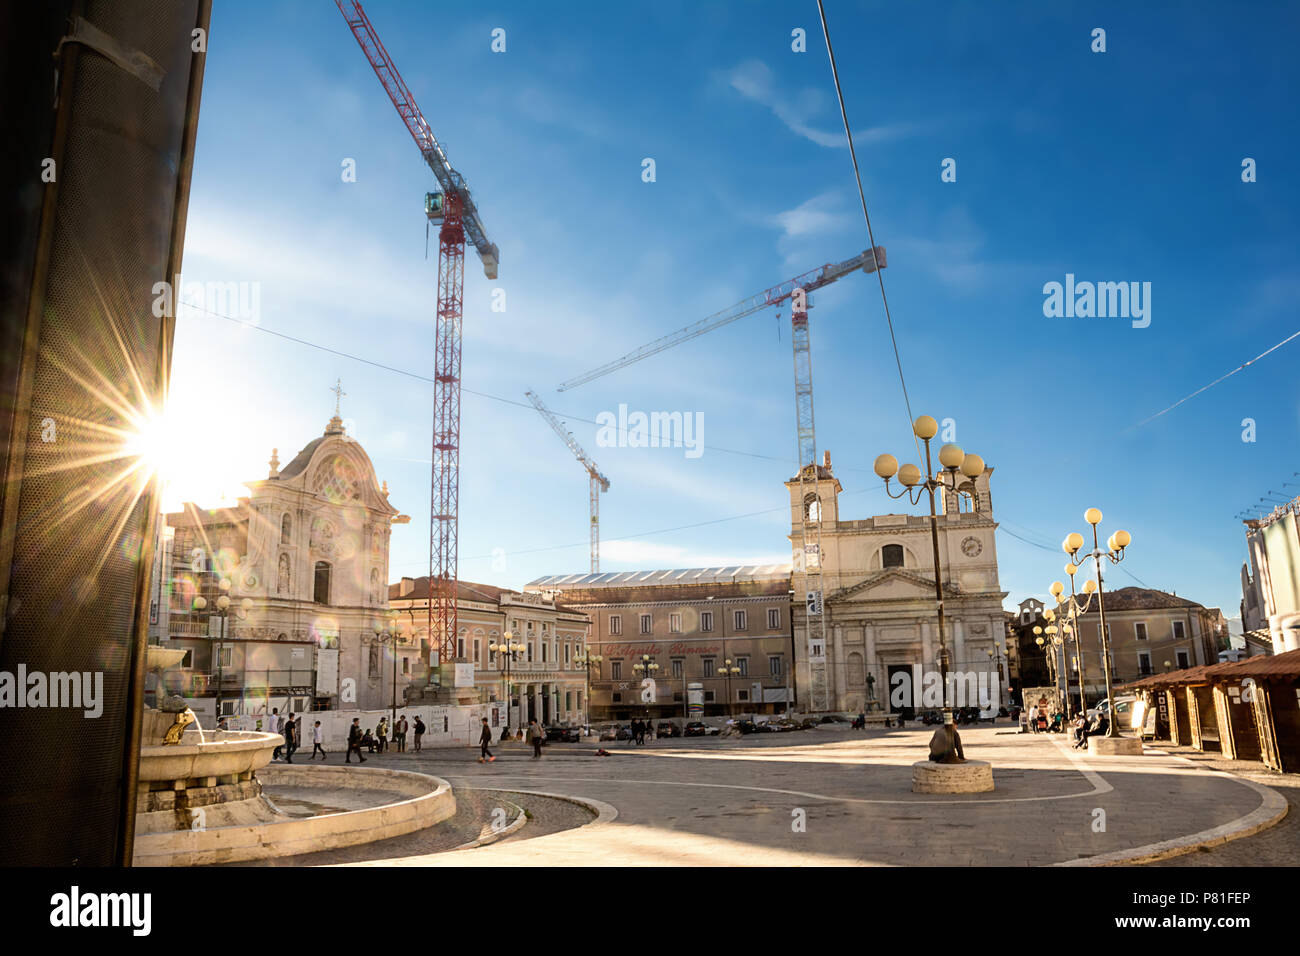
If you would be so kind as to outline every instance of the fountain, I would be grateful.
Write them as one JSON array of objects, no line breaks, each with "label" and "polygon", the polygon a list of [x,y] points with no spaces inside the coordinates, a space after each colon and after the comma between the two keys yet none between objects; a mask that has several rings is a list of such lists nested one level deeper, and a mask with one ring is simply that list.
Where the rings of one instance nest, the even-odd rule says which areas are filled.
[{"label": "fountain", "polygon": [[282,738],[270,733],[213,730],[205,733],[182,696],[165,696],[163,673],[179,664],[187,651],[151,645],[146,648],[146,671],[156,677],[155,707],[146,706],[143,713],[137,799],[137,835],[276,820],[276,811],[262,796],[255,772],[268,764]]},{"label": "fountain", "polygon": [[387,839],[441,823],[455,814],[455,798],[447,781],[421,773],[342,766],[291,766],[271,768],[264,775],[272,787],[331,788],[363,795],[367,791],[403,795],[401,800],[305,818],[283,814],[264,794],[256,772],[267,767],[283,738],[273,733],[216,730],[204,731],[182,696],[166,696],[162,674],[181,662],[186,651],[151,645],[146,648],[146,670],[155,677],[154,706],[146,706],[143,713],[136,810],[135,866],[208,865],[299,854]]}]

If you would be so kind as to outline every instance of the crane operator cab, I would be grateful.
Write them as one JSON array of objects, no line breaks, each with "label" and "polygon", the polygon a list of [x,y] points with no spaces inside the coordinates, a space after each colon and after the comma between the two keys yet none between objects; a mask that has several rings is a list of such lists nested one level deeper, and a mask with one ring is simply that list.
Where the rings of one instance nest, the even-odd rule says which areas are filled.
[{"label": "crane operator cab", "polygon": [[426,194],[425,201],[425,209],[427,218],[431,221],[437,223],[442,222],[444,218],[445,198],[443,192],[432,192]]}]

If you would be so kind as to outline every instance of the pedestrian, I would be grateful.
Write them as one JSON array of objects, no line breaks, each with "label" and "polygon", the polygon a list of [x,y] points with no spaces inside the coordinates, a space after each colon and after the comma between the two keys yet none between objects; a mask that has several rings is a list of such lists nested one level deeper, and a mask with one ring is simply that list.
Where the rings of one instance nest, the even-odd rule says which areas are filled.
[{"label": "pedestrian", "polygon": [[366,747],[369,753],[375,753],[376,740],[370,728],[366,728],[363,734],[361,742],[361,746]]},{"label": "pedestrian", "polygon": [[642,725],[640,719],[638,718],[633,720],[631,727],[631,743],[635,745],[639,745],[642,733]]},{"label": "pedestrian", "polygon": [[301,748],[302,744],[301,739],[302,717],[301,712],[294,720],[293,743],[293,749],[295,753]]},{"label": "pedestrian", "polygon": [[[278,708],[273,708],[272,713],[268,720],[268,731],[278,736],[282,734],[281,718],[278,714]],[[281,745],[276,747],[273,752],[272,759],[280,759],[284,747]]]},{"label": "pedestrian", "polygon": [[291,715],[287,715],[283,726],[284,750],[286,763],[292,763],[292,759],[294,735],[294,724]]},{"label": "pedestrian", "polygon": [[539,759],[541,756],[541,750],[544,737],[542,730],[534,718],[529,721],[528,734],[528,740],[533,746],[534,750],[533,759]]},{"label": "pedestrian", "polygon": [[479,762],[481,763],[485,761],[490,762],[494,761],[495,757],[488,748],[492,737],[487,718],[482,718],[482,723],[480,739],[480,755]]},{"label": "pedestrian", "polygon": [[511,737],[508,725],[503,724],[501,733],[500,737],[500,741],[503,743]]},{"label": "pedestrian", "polygon": [[381,717],[376,729],[378,749],[381,754],[387,750],[387,738],[389,729],[387,717]]},{"label": "pedestrian", "polygon": [[1038,708],[1037,704],[1033,704],[1029,709],[1028,718],[1029,726],[1032,733],[1037,733],[1038,715]]},{"label": "pedestrian", "polygon": [[321,723],[318,719],[314,724],[313,733],[313,740],[314,748],[310,759],[314,759],[318,752],[321,756],[323,760],[327,757],[322,747],[323,741],[323,732]]},{"label": "pedestrian", "polygon": [[217,722],[217,729],[221,731],[225,731],[229,729],[228,724],[227,718],[225,716],[221,716]]},{"label": "pedestrian", "polygon": [[414,752],[421,752],[421,740],[423,735],[426,731],[426,726],[419,715],[416,715],[414,722]]},{"label": "pedestrian", "polygon": [[347,752],[345,756],[345,763],[350,763],[350,757],[354,751],[357,755],[361,763],[367,762],[360,749],[362,737],[362,731],[359,725],[359,718],[354,718],[348,732]]},{"label": "pedestrian", "polygon": [[408,721],[404,714],[399,717],[396,729],[396,739],[399,752],[405,752],[406,748],[406,739],[408,728]]}]

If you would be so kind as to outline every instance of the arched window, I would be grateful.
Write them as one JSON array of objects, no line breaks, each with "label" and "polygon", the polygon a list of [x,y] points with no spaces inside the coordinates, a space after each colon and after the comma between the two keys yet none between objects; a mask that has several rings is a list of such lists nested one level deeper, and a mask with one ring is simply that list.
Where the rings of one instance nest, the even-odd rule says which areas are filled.
[{"label": "arched window", "polygon": [[882,563],[882,568],[900,567],[904,567],[904,550],[902,546],[897,544],[890,544],[882,547],[881,553]]},{"label": "arched window", "polygon": [[807,496],[804,502],[804,508],[805,518],[811,522],[819,522],[821,519],[821,505],[818,496],[814,493]]},{"label": "arched window", "polygon": [[328,562],[320,561],[315,564],[313,599],[315,603],[324,604],[330,604],[331,567]]},{"label": "arched window", "polygon": [[292,519],[289,513],[285,513],[282,518],[280,532],[280,542],[283,544],[290,544],[292,532]]},{"label": "arched window", "polygon": [[865,683],[865,676],[863,656],[857,652],[851,652],[848,656],[848,679],[850,686],[856,687]]}]

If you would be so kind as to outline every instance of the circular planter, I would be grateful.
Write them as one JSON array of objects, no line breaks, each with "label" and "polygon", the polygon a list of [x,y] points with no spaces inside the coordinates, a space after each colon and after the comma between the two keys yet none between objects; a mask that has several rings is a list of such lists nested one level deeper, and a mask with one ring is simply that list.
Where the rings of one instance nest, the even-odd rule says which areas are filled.
[{"label": "circular planter", "polygon": [[956,764],[937,763],[929,760],[924,760],[913,763],[912,792],[930,794],[953,794],[986,792],[995,790],[991,766],[988,762],[971,760]]},{"label": "circular planter", "polygon": [[1140,756],[1144,753],[1141,739],[1137,737],[1122,737],[1094,736],[1088,738],[1088,752],[1092,755],[1117,755]]}]

